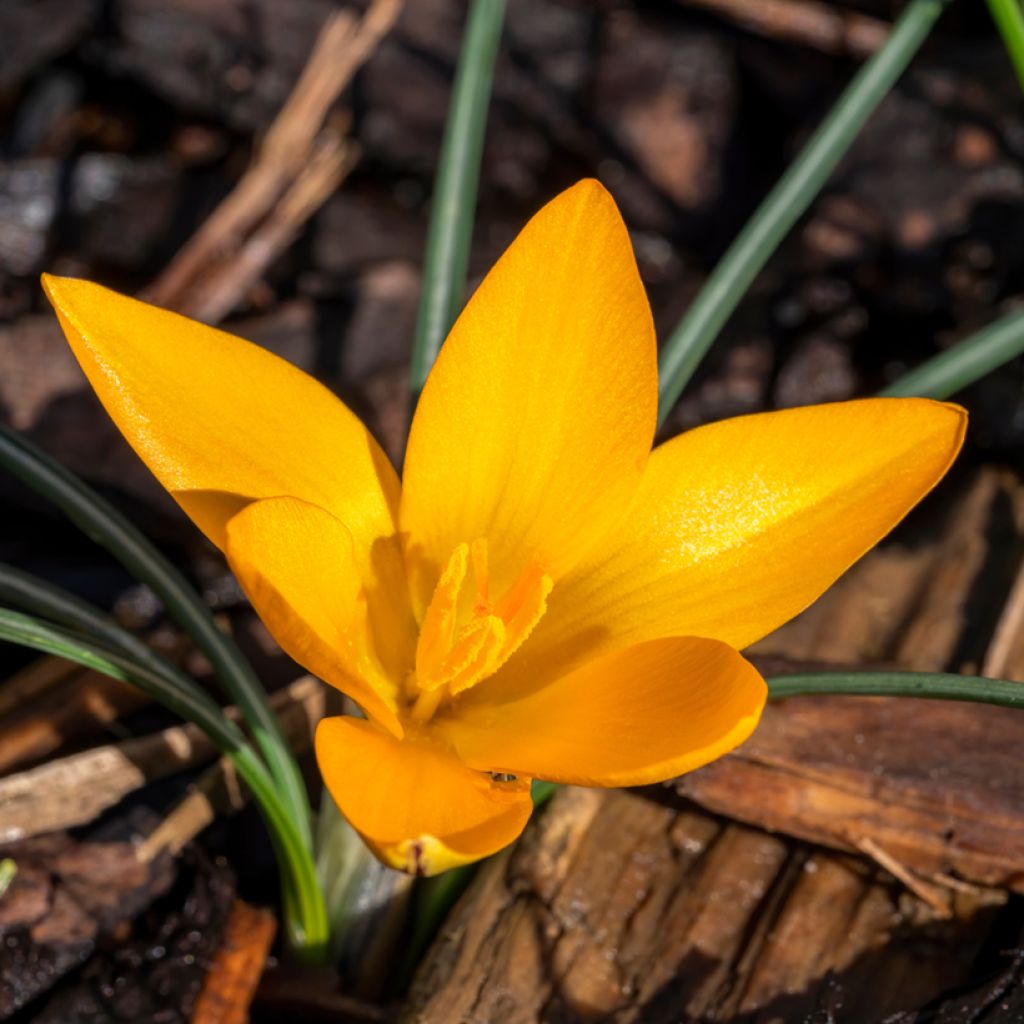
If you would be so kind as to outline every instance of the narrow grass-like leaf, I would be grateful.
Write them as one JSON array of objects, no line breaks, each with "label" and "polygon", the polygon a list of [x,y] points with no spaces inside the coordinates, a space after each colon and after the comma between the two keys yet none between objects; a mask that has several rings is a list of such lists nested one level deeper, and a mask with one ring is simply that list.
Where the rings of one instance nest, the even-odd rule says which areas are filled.
[{"label": "narrow grass-like leaf", "polygon": [[531,797],[535,808],[539,808],[548,802],[557,790],[557,784],[548,781],[540,780],[534,780],[531,787]]},{"label": "narrow grass-like leaf", "polygon": [[17,863],[11,858],[4,858],[0,863],[0,898],[2,898],[17,874]]},{"label": "narrow grass-like leaf", "polygon": [[88,536],[109,551],[139,580],[148,584],[164,603],[169,613],[190,636],[209,659],[219,680],[246,720],[307,850],[312,845],[309,803],[302,777],[258,679],[237,646],[215,623],[212,614],[188,582],[127,518],[79,479],[18,434],[0,424],[0,466],[55,505]]},{"label": "narrow grass-like leaf", "polygon": [[316,873],[308,851],[265,766],[236,725],[222,714],[221,709],[208,695],[183,676],[184,683],[123,656],[89,642],[88,638],[7,608],[0,608],[0,641],[11,642],[66,659],[142,689],[156,701],[201,729],[233,763],[258,803],[279,856],[286,903],[300,931],[302,950],[311,960],[320,957],[327,947],[327,922]]},{"label": "narrow grass-like leaf", "polygon": [[115,620],[92,605],[56,585],[6,564],[0,562],[0,605],[6,605],[31,614],[99,641],[106,647],[166,678],[175,678],[201,691],[197,684],[135,635],[121,627]]},{"label": "narrow grass-like leaf", "polygon": [[1016,310],[968,337],[907,373],[878,393],[884,396],[916,396],[943,399],[960,391],[1008,361],[1024,353],[1024,310]]},{"label": "narrow grass-like leaf", "polygon": [[208,694],[185,677],[180,680],[163,675],[80,632],[47,623],[33,616],[0,606],[0,640],[16,643],[72,661],[110,676],[133,684],[184,719],[198,725],[224,753],[247,742],[239,728],[222,714],[219,706]]},{"label": "narrow grass-like leaf", "polygon": [[767,680],[770,700],[801,696],[833,694],[885,696],[987,703],[1004,707],[1024,710],[1024,683],[1001,679],[951,674],[916,672],[831,672],[773,677]]},{"label": "narrow grass-like leaf", "polygon": [[419,394],[442,343],[459,311],[465,287],[480,168],[493,74],[506,6],[505,0],[473,0],[469,11],[450,102],[433,195],[423,277],[422,293],[414,339],[410,383],[413,395]]},{"label": "narrow grass-like leaf", "polygon": [[1019,0],[987,0],[991,15],[1001,35],[1009,57],[1019,81],[1024,89],[1024,11]]},{"label": "narrow grass-like leaf", "polygon": [[680,323],[667,340],[661,353],[659,422],[663,422],[691,376],[755,278],[790,229],[809,206],[866,121],[897,80],[928,35],[935,22],[950,0],[910,0],[894,25],[885,45],[865,63],[843,94],[718,263]]}]

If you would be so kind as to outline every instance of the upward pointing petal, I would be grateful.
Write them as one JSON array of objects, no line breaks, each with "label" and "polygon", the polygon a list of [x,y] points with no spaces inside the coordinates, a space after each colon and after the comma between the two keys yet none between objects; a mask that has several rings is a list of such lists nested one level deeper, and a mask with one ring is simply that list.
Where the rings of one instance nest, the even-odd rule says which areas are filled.
[{"label": "upward pointing petal", "polygon": [[156,477],[214,543],[223,547],[225,522],[251,500],[289,494],[330,511],[352,532],[357,552],[367,557],[373,542],[393,535],[399,485],[393,467],[360,422],[333,394],[308,375],[256,345],[210,327],[84,281],[44,276],[43,283],[78,361],[112,419]]},{"label": "upward pointing petal", "polygon": [[628,234],[612,199],[597,182],[583,181],[548,204],[528,224],[484,280],[455,325],[429,377],[416,412],[405,461],[401,521],[410,538],[412,566],[427,564],[415,594],[422,613],[440,573],[458,543],[487,539],[493,593],[502,593],[532,560],[557,580],[623,512],[639,481],[653,438],[657,393],[655,341],[649,308],[632,254]]}]

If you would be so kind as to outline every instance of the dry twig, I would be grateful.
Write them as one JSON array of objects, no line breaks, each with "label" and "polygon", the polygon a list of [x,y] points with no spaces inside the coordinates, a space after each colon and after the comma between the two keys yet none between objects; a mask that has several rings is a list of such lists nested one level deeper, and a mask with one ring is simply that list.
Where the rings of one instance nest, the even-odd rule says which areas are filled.
[{"label": "dry twig", "polygon": [[0,683],[0,719],[20,709],[28,702],[61,683],[65,682],[80,671],[78,667],[61,658],[46,656],[35,660],[21,670]]},{"label": "dry twig", "polygon": [[[183,724],[152,735],[97,747],[0,779],[0,843],[85,824],[141,786],[213,758],[216,749],[197,727]],[[299,750],[308,748],[313,727],[323,712],[323,687],[313,678],[306,675],[273,695],[270,701],[293,745]],[[228,708],[224,713],[237,720],[236,709]]]},{"label": "dry twig", "polygon": [[[35,679],[47,683],[14,712],[5,714],[0,721],[0,773],[9,772],[28,762],[40,760],[60,749],[70,738],[83,738],[115,727],[116,720],[148,703],[150,698],[131,685],[73,665],[66,665],[67,673],[50,672],[49,663],[44,663],[43,675]],[[19,685],[19,696],[26,697],[26,691]]]},{"label": "dry twig", "polygon": [[[230,813],[238,810],[248,801],[248,792],[244,790],[230,761],[222,757],[200,777],[196,784],[137,849],[137,856],[144,861],[151,860],[164,850],[175,855],[193,838],[216,818],[219,813]],[[275,704],[287,742],[299,754],[309,748],[316,723],[325,715],[326,687],[310,676],[304,676],[281,693],[289,695],[280,708]]]},{"label": "dry twig", "polygon": [[205,222],[143,296],[148,300],[211,323],[223,319],[260,277],[272,260],[293,240],[305,222],[334,191],[358,159],[358,149],[347,136],[349,117],[329,117],[332,106],[358,69],[367,61],[394,23],[405,0],[376,0],[359,21],[348,11],[336,12],[326,21],[303,73],[260,145],[255,160],[233,190]]},{"label": "dry twig", "polygon": [[1024,567],[1018,573],[999,619],[990,643],[986,651],[981,671],[982,675],[993,677],[1006,677],[1012,670],[1012,666],[1021,664],[1024,659]]},{"label": "dry twig", "polygon": [[891,854],[886,851],[876,842],[868,836],[860,836],[855,843],[856,847],[897,879],[933,911],[940,919],[949,919],[953,914],[951,900],[947,892],[925,880]]},{"label": "dry twig", "polygon": [[682,3],[721,15],[760,35],[813,47],[829,54],[842,56],[865,57],[875,52],[884,44],[890,28],[883,22],[862,14],[837,9],[828,3],[817,0],[678,0]]}]

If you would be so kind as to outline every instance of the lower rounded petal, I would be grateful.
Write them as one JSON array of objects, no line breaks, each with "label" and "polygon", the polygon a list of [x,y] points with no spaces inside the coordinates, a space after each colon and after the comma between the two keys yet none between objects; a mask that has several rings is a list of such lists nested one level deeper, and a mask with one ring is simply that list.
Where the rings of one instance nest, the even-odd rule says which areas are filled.
[{"label": "lower rounded petal", "polygon": [[767,687],[758,672],[740,654],[722,642],[695,637],[675,637],[642,643],[591,662],[554,682],[504,701],[484,685],[467,693],[437,725],[467,765],[494,772],[521,772],[552,781],[598,786],[642,785],[662,781],[699,767],[731,751],[749,737],[758,722],[767,696]]},{"label": "lower rounded petal", "polygon": [[489,774],[469,768],[445,748],[427,740],[397,739],[367,721],[346,716],[321,720],[316,733],[316,754],[324,781],[339,809],[381,861],[399,870],[427,877],[490,855],[517,839],[532,812],[529,778],[495,782]]},{"label": "lower rounded petal", "polygon": [[582,181],[547,204],[528,224],[487,275],[451,329],[417,403],[405,457],[400,516],[416,609],[422,612],[452,551],[461,543],[487,538],[492,586],[500,594],[534,561],[555,580],[570,569],[624,513],[642,477],[653,439],[657,402],[656,342],[650,310],[625,226],[610,194],[596,181]]}]

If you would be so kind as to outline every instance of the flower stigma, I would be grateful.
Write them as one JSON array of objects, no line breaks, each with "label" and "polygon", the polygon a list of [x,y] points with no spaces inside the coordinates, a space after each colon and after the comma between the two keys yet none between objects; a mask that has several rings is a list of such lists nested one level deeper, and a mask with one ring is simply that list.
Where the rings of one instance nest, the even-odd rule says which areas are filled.
[{"label": "flower stigma", "polygon": [[[553,582],[536,561],[531,561],[498,599],[492,599],[486,538],[457,544],[438,580],[421,624],[415,657],[415,668],[406,681],[406,698],[411,719],[420,724],[427,723],[444,703],[495,673],[528,636],[544,613]],[[473,587],[466,585],[472,567]]]}]

